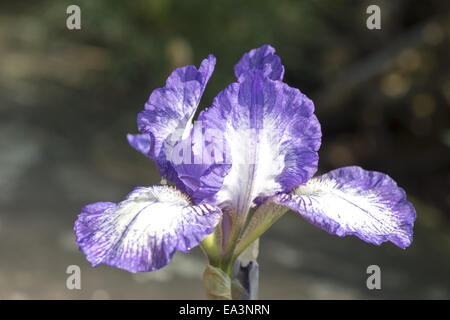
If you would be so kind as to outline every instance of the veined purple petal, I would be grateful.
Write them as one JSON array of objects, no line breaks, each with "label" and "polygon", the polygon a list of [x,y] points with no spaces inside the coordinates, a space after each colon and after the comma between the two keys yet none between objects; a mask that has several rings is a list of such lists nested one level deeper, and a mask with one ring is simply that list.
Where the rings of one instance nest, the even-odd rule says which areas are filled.
[{"label": "veined purple petal", "polygon": [[223,133],[209,130],[206,125],[204,130],[202,121],[197,121],[189,137],[177,143],[173,150],[171,158],[171,163],[177,174],[178,182],[176,187],[182,187],[186,193],[190,196],[194,203],[199,203],[203,201],[209,202],[214,195],[219,191],[222,186],[224,178],[231,168],[231,164],[225,162],[222,156],[223,144]]},{"label": "veined purple petal", "polygon": [[127,135],[127,139],[130,145],[135,149],[148,156],[149,152],[150,152],[151,142],[151,137],[149,134],[145,133],[143,134],[129,134]]},{"label": "veined purple petal", "polygon": [[244,54],[240,61],[235,65],[234,69],[236,77],[239,78],[249,70],[254,69],[258,69],[263,71],[263,74],[272,80],[282,80],[284,75],[284,68],[279,57],[275,53],[275,49],[269,45],[264,45],[259,48],[254,49],[249,52]]},{"label": "veined purple petal", "polygon": [[224,177],[229,171],[231,165],[216,164],[210,165],[203,165],[199,164],[187,165],[182,165],[174,169],[178,172],[178,177],[183,183],[186,189],[186,193],[189,194],[194,203],[208,202],[220,189],[223,183]]},{"label": "veined purple petal", "polygon": [[207,59],[203,60],[199,69],[191,65],[176,69],[169,77],[166,82],[166,86],[153,91],[143,110],[138,115],[138,128],[142,135],[128,135],[128,141],[133,147],[155,161],[160,174],[170,180],[176,179],[176,175],[167,158],[167,154],[170,153],[174,145],[180,140],[188,136],[192,127],[192,120],[206,85],[213,72],[216,61],[214,55],[209,55]]},{"label": "veined purple petal", "polygon": [[198,244],[209,234],[213,231],[221,217],[221,210],[212,205],[204,204],[197,206],[192,206],[187,196],[172,187],[164,186],[137,187],[127,196],[125,200],[117,204],[109,202],[99,202],[88,205],[83,208],[75,224],[75,231],[78,245],[92,265],[106,264],[133,272],[140,272],[156,270],[164,266],[170,261],[176,250],[187,252]]},{"label": "veined purple petal", "polygon": [[298,90],[278,81],[273,81],[266,77],[261,70],[255,69],[249,71],[241,76],[238,83],[231,84],[214,99],[212,107],[200,114],[199,119],[208,130],[221,132],[226,146],[223,151],[225,162],[232,163],[231,171],[225,176],[223,185],[214,198],[214,202],[222,208],[227,208],[245,215],[255,199],[274,195],[279,192],[289,192],[297,185],[305,183],[316,172],[318,159],[317,151],[320,147],[321,135],[320,125],[315,115],[312,101]]},{"label": "veined purple petal", "polygon": [[415,210],[412,204],[406,200],[406,194],[388,175],[378,172],[364,170],[359,167],[353,166],[337,169],[318,177],[309,180],[307,184],[296,188],[291,194],[275,196],[272,200],[289,208],[299,213],[306,219],[313,224],[328,232],[339,236],[354,235],[367,242],[378,245],[386,241],[390,241],[401,248],[405,248],[411,244],[413,236],[413,226],[416,216]]}]

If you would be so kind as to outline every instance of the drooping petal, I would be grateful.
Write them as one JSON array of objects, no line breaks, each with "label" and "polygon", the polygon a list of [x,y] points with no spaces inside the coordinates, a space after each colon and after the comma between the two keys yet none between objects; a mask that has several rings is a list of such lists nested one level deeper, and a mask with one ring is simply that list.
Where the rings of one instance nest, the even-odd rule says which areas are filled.
[{"label": "drooping petal", "polygon": [[80,250],[86,255],[89,262],[94,266],[101,264],[106,264],[133,272],[140,272],[156,270],[166,265],[171,259],[176,250],[187,252],[198,244],[209,234],[213,231],[221,217],[221,211],[217,207],[207,204],[192,206],[188,198],[178,190],[167,186],[137,187],[127,196],[125,200],[117,204],[109,202],[99,202],[88,205],[83,208],[75,224],[75,232]]},{"label": "drooping petal", "polygon": [[354,235],[367,242],[378,245],[386,241],[390,241],[401,248],[405,248],[411,244],[413,235],[413,226],[416,216],[415,210],[411,203],[407,201],[405,191],[397,186],[396,182],[387,175],[379,172],[367,171],[359,167],[353,166],[337,169],[308,181],[306,185],[297,187],[291,194],[275,196],[272,200],[289,208],[299,213],[310,222],[332,234],[340,236]]},{"label": "drooping petal", "polygon": [[249,52],[244,54],[240,61],[235,65],[234,69],[236,77],[239,78],[249,70],[254,69],[258,69],[263,71],[263,74],[272,80],[282,80],[284,75],[284,68],[279,57],[275,53],[275,49],[269,45],[264,45],[259,48],[254,49]]},{"label": "drooping petal", "polygon": [[254,69],[241,76],[238,83],[231,84],[214,99],[212,107],[200,114],[199,119],[210,130],[221,132],[225,145],[223,152],[226,163],[232,163],[231,170],[225,178],[222,187],[215,196],[214,203],[226,210],[246,214],[255,199],[274,195],[279,192],[289,192],[296,186],[304,183],[316,173],[318,158],[317,151],[320,147],[321,137],[320,125],[315,115],[312,101],[298,90],[278,81],[274,81],[265,76],[261,70]]},{"label": "drooping petal", "polygon": [[207,59],[203,60],[199,69],[191,65],[176,69],[169,77],[166,82],[166,86],[153,91],[143,110],[138,115],[138,128],[142,135],[128,135],[128,140],[133,147],[147,156],[156,162],[158,170],[161,175],[171,180],[176,179],[176,176],[166,155],[171,152],[173,147],[181,138],[185,138],[189,134],[192,127],[192,120],[206,85],[213,72],[216,61],[214,55],[209,55]]}]

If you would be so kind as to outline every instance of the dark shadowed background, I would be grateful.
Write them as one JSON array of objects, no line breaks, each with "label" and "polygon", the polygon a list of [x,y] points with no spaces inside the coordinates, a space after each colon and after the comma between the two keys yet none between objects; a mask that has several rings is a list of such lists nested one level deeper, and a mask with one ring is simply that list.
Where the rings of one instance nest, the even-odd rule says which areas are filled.
[{"label": "dark shadowed background", "polygon": [[[260,297],[268,299],[450,298],[450,67],[449,63],[450,25],[449,2],[440,0],[354,1],[341,0],[293,1],[238,0],[192,1],[159,0],[149,1],[86,1],[5,1],[0,3],[0,299],[128,299],[200,299],[205,296],[201,279],[205,261],[198,247],[189,255],[177,254],[169,266],[157,272],[133,274],[106,266],[92,268],[74,242],[73,224],[82,206],[95,201],[120,201],[135,186],[159,183],[159,177],[152,162],[127,145],[126,134],[137,132],[136,117],[153,89],[163,86],[167,77],[175,67],[199,63],[211,52],[217,57],[217,65],[201,103],[201,108],[209,107],[214,96],[234,79],[233,67],[244,52],[267,43],[275,47],[286,69],[285,81],[313,99],[324,134],[320,151],[319,174],[345,165],[359,165],[366,169],[386,172],[405,189],[417,212],[414,242],[405,252],[389,243],[376,248],[354,237],[338,238],[312,226],[292,212],[284,216],[261,238],[260,267]],[[366,286],[366,268],[373,263],[381,267],[383,289],[370,291]],[[66,7],[71,4],[80,5],[82,30],[69,31],[66,27]],[[81,267],[82,290],[67,290],[65,270],[70,264]],[[381,6],[382,30],[368,30],[366,9],[371,3]]]}]

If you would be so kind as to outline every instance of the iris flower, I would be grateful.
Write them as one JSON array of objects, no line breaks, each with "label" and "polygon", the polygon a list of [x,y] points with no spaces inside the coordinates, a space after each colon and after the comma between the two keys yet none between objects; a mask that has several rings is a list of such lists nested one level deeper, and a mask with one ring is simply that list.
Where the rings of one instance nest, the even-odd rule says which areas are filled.
[{"label": "iris flower", "polygon": [[[194,117],[207,83],[214,70],[216,60],[213,54],[204,59],[198,69],[190,65],[175,70],[168,78],[164,87],[154,90],[137,119],[139,134],[128,134],[128,140],[131,146],[155,162],[161,176],[172,183],[135,188],[120,203],[98,202],[83,207],[75,224],[76,242],[93,266],[105,264],[132,272],[145,272],[159,269],[168,264],[176,251],[187,252],[199,244],[208,257],[209,267],[227,277],[232,276],[236,261],[242,261],[243,252],[253,243],[279,218],[290,209],[321,229],[338,236],[354,235],[367,242],[377,245],[389,241],[403,249],[411,244],[415,217],[414,207],[407,201],[405,192],[386,174],[362,169],[356,166],[340,168],[314,178],[318,165],[318,152],[321,142],[321,127],[315,114],[313,102],[298,90],[283,82],[284,68],[271,45],[265,45],[244,54],[234,68],[236,80],[217,95],[209,108],[201,112],[194,123]],[[253,255],[253,261],[240,264],[241,272],[246,266],[255,268],[256,259]],[[241,280],[241,286],[249,291],[248,279]]]}]

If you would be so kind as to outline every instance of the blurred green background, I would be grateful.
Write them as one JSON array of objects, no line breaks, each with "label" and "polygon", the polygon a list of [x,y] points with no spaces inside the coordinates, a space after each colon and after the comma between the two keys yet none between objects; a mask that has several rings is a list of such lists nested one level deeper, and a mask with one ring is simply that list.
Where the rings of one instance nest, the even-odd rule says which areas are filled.
[{"label": "blurred green background", "polygon": [[[3,1],[0,5],[0,299],[161,299],[204,298],[201,278],[205,261],[198,247],[190,255],[178,254],[169,266],[157,272],[132,275],[124,271],[104,266],[92,268],[74,243],[73,224],[82,205],[97,201],[120,201],[134,186],[158,183],[159,177],[153,163],[128,146],[125,134],[137,132],[136,117],[153,89],[163,86],[173,68],[188,64],[198,65],[211,52],[217,57],[217,65],[201,103],[201,108],[209,106],[217,93],[234,80],[233,67],[244,52],[267,43],[275,47],[286,69],[285,81],[313,99],[323,132],[319,173],[347,165],[360,165],[366,169],[386,172],[406,190],[417,211],[414,242],[405,252],[389,243],[376,248],[353,237],[339,238],[315,228],[291,212],[283,217],[261,239],[260,266],[260,297],[268,299],[361,299],[397,298],[450,299],[450,66],[449,62],[450,26],[449,2],[439,0],[355,1],[346,0],[282,1],[251,0],[179,1],[172,0],[86,1]],[[73,264],[80,265],[82,273],[82,290],[66,289],[66,267]],[[366,268],[373,264],[380,265],[382,274],[382,289],[370,291],[366,286]],[[366,9],[372,3],[381,7],[382,30],[368,30]],[[81,30],[68,31],[66,9],[72,3],[81,7]]]}]

